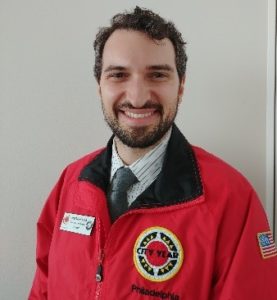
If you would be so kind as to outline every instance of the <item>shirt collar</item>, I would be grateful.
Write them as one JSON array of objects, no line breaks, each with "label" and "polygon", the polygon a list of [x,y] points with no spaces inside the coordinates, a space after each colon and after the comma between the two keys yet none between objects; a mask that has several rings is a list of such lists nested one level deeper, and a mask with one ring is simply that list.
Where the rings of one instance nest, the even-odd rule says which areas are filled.
[{"label": "shirt collar", "polygon": [[[152,174],[156,173],[158,169],[161,170],[167,146],[172,132],[172,128],[171,127],[162,139],[161,142],[143,156],[130,165],[128,166],[132,171],[139,181],[141,181],[145,178],[143,170],[148,168],[148,174]],[[111,166],[110,181],[111,181],[115,173],[119,168],[123,167],[127,167],[123,162],[118,154],[115,143],[115,140],[113,139],[112,151]]]}]

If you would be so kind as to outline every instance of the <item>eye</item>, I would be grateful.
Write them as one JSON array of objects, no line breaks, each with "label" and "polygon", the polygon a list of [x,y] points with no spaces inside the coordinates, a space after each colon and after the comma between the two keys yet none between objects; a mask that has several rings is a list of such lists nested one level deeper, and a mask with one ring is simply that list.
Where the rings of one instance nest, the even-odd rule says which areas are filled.
[{"label": "eye", "polygon": [[154,71],[156,72],[152,72],[149,74],[149,78],[156,80],[160,80],[168,78],[168,74],[166,72]]},{"label": "eye", "polygon": [[107,78],[110,78],[114,80],[121,80],[128,77],[128,74],[125,72],[111,72],[113,73],[109,73],[107,76]]}]

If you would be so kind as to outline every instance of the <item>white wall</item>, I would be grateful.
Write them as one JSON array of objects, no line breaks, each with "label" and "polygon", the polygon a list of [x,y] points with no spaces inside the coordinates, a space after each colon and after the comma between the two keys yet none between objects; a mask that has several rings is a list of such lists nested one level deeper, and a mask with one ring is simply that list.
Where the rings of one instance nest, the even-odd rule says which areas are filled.
[{"label": "white wall", "polygon": [[188,42],[188,54],[189,58],[186,91],[177,123],[191,142],[202,146],[220,156],[243,172],[253,184],[261,197],[265,198],[265,183],[266,73],[267,18],[267,1],[253,0],[218,0],[202,1],[198,0],[168,1],[97,1],[97,7],[92,0],[64,0],[56,1],[28,0],[24,1],[2,0],[0,6],[0,98],[1,171],[0,264],[0,300],[26,300],[34,272],[35,236],[35,224],[44,201],[63,167],[69,162],[106,143],[110,133],[103,120],[93,76],[93,39],[98,27],[107,24],[112,15],[137,4],[153,9],[176,23]]},{"label": "white wall", "polygon": [[275,224],[275,240],[277,237],[277,224],[276,220],[277,212],[277,203],[275,204],[277,180],[276,175],[276,165],[277,149],[276,145],[277,137],[277,132],[275,126],[276,122],[277,110],[275,103],[276,103],[276,87],[277,83],[276,74],[276,8],[276,0],[268,0],[268,33],[267,66],[267,98],[266,121],[266,193],[266,205],[268,216],[271,221],[271,224],[274,229],[274,222]]}]

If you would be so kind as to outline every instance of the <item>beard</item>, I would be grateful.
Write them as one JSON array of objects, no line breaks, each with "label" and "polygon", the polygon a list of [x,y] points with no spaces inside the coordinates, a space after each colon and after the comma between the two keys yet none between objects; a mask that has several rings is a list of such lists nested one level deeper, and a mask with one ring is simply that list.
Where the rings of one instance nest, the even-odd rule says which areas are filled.
[{"label": "beard", "polygon": [[106,111],[102,101],[102,107],[105,120],[109,126],[116,137],[125,145],[132,148],[146,148],[155,144],[162,139],[162,138],[172,126],[176,117],[178,109],[178,100],[176,106],[164,120],[163,118],[164,114],[163,107],[159,104],[147,102],[142,108],[153,108],[160,114],[161,118],[159,123],[151,129],[148,129],[148,126],[145,126],[133,128],[125,128],[119,124],[117,115],[119,110],[124,107],[127,108],[133,108],[131,104],[127,103],[121,105],[114,109],[114,116],[109,116]]}]

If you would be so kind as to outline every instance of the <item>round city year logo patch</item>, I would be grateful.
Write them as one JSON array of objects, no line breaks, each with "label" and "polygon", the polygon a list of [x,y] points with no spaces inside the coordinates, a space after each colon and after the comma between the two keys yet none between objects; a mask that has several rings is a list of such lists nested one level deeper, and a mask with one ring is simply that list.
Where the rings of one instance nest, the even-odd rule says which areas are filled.
[{"label": "round city year logo patch", "polygon": [[168,280],[177,274],[183,262],[183,249],[181,244],[177,237],[172,232],[165,228],[161,227],[150,227],[142,232],[137,239],[133,251],[133,258],[137,271],[145,278],[151,281],[159,282]]}]

